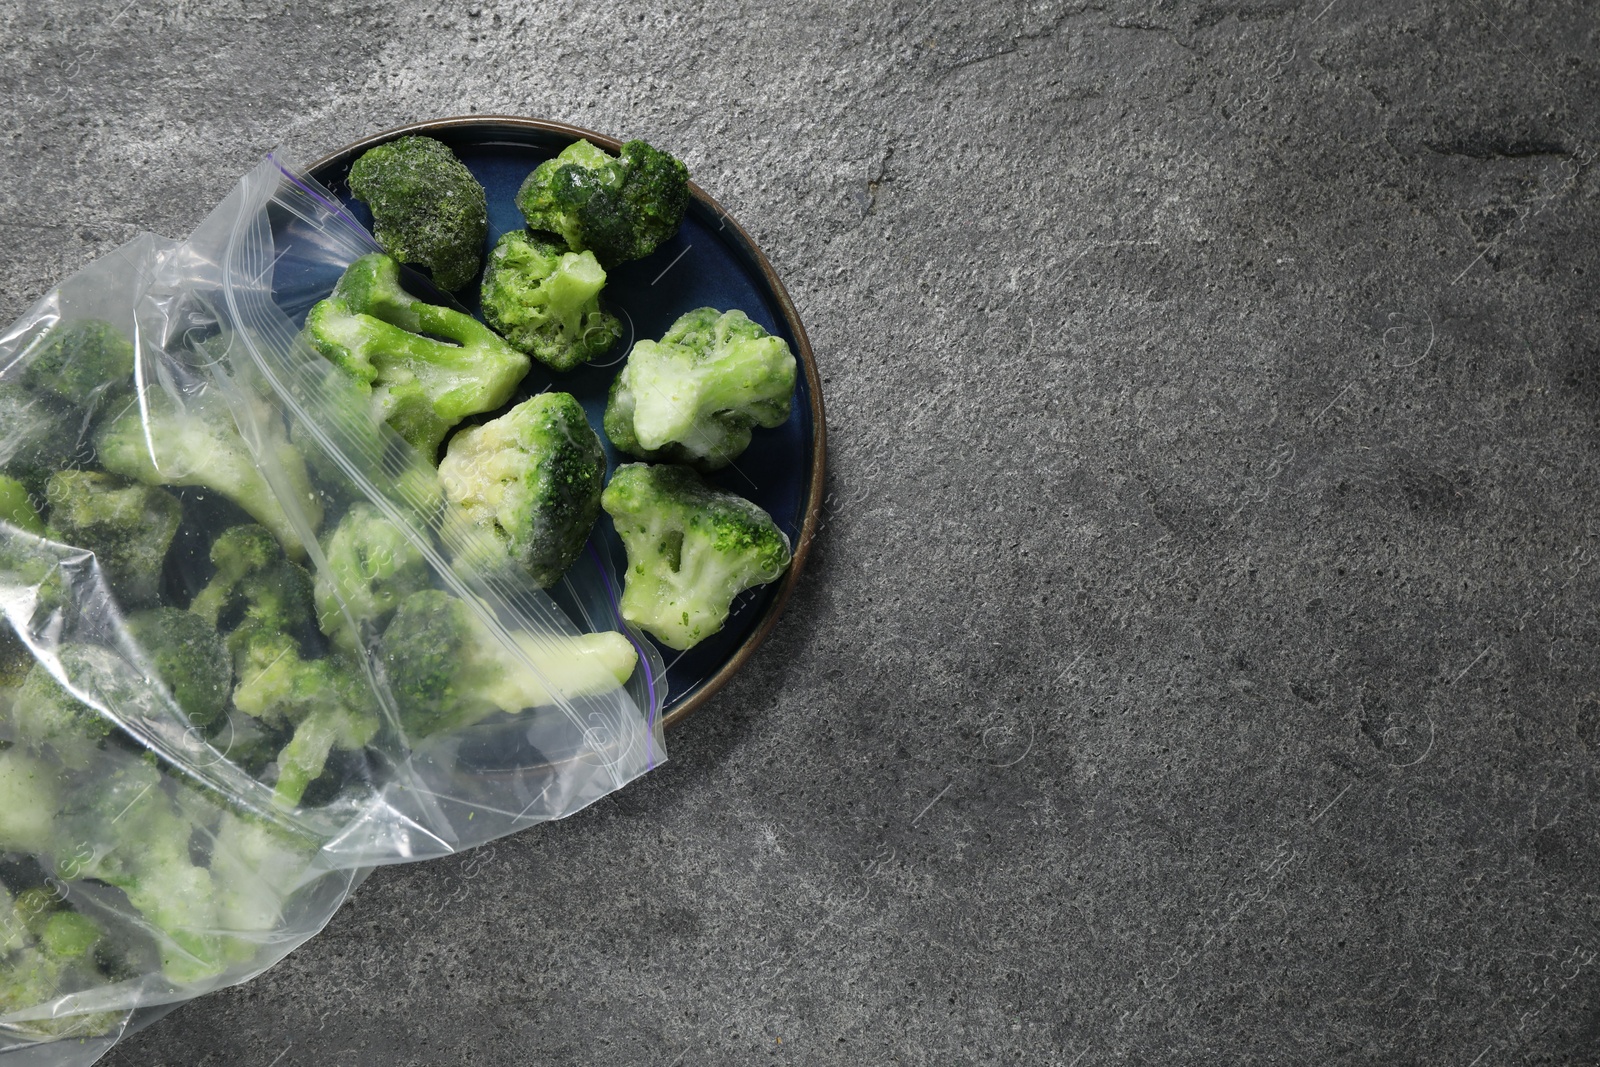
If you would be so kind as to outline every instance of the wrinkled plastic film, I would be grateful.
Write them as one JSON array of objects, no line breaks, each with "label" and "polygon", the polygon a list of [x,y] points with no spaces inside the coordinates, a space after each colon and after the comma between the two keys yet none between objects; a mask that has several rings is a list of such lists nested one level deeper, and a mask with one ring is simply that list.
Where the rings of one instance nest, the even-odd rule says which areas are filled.
[{"label": "wrinkled plastic film", "polygon": [[[57,1067],[92,1063],[119,1039],[187,999],[251,978],[318,931],[372,866],[447,854],[580,809],[662,761],[659,714],[665,695],[660,654],[626,627],[616,611],[615,582],[600,555],[589,550],[562,583],[573,616],[509,568],[484,564],[491,548],[442,520],[433,468],[385,425],[374,425],[360,392],[298,337],[304,315],[352,261],[376,246],[326,191],[268,159],[183,244],[145,235],[73,275],[0,337],[0,466],[31,472],[27,491],[44,531],[0,522],[0,596],[12,666],[0,680],[0,1062]],[[351,648],[302,637],[284,655],[338,669],[376,725],[366,743],[326,743],[327,761],[296,804],[283,801],[284,762],[305,724],[254,721],[231,697],[222,716],[200,725],[178,702],[157,649],[139,638],[164,609],[195,607],[217,575],[210,553],[222,531],[259,525],[319,582],[332,568],[323,544],[351,509],[367,508],[397,529],[425,564],[426,584],[466,604],[482,635],[544,685],[546,704],[424,736],[407,733],[405,713],[388,687],[377,634],[338,593],[318,601],[346,620]],[[97,552],[69,535],[65,482],[84,478],[149,510],[157,524],[182,515],[163,562],[152,569],[120,542]],[[66,327],[105,322],[132,347],[132,373],[67,404],[29,383],[30,369]],[[573,690],[561,657],[583,633],[624,633],[638,658],[625,686],[586,694]],[[220,495],[182,467],[233,460],[245,457],[261,492]],[[270,689],[278,666],[251,664],[253,685]]]}]

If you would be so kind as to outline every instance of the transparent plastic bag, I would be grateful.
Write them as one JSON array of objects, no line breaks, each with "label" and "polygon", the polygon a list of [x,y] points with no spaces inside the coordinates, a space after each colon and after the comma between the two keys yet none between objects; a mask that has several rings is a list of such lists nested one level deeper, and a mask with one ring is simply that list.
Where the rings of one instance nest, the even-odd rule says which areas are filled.
[{"label": "transparent plastic bag", "polygon": [[[0,604],[11,627],[0,639],[0,1060],[54,1067],[92,1063],[123,1035],[206,991],[248,980],[318,931],[372,866],[441,856],[580,809],[661,762],[662,665],[653,645],[628,631],[616,611],[615,580],[593,545],[548,595],[460,528],[441,523],[433,466],[372,415],[361,390],[298,338],[305,311],[330,291],[346,265],[377,246],[325,191],[269,158],[182,244],[146,235],[78,272],[0,338]],[[422,278],[406,279],[416,296],[447,304]]]}]

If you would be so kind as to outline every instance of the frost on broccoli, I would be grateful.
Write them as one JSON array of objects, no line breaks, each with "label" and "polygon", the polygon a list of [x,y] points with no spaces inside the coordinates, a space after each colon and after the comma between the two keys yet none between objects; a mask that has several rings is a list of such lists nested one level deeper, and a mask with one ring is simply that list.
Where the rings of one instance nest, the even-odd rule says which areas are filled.
[{"label": "frost on broccoli", "polygon": [[[79,771],[90,768],[116,728],[113,721],[66,689],[43,662],[35,663],[15,694],[7,726],[14,740],[30,750],[50,756],[62,767]],[[56,653],[62,670],[75,688],[114,714],[139,704],[141,696],[132,669],[115,651],[96,645],[72,644],[62,646]]]},{"label": "frost on broccoli", "polygon": [[497,712],[513,713],[570,698],[602,694],[618,688],[631,676],[638,655],[628,639],[615,631],[574,636],[538,635],[520,631],[510,633],[511,649],[504,645],[466,602],[437,590],[424,590],[406,598],[383,634],[379,649],[389,688],[401,714],[401,724],[411,740],[472,725]]},{"label": "frost on broccoli", "polygon": [[[52,1002],[69,993],[103,984],[109,979],[93,953],[106,934],[92,918],[68,908],[52,890],[30,889],[14,896],[0,887],[0,1016]],[[7,1033],[38,1040],[94,1036],[114,1031],[124,1015],[119,1012],[88,1012],[9,1022],[5,1028]]]},{"label": "frost on broccoli", "polygon": [[128,631],[149,659],[159,679],[194,726],[205,729],[215,726],[224,715],[232,681],[232,669],[227,646],[212,624],[196,613],[171,607],[159,607],[130,615],[126,620]]},{"label": "frost on broccoli", "polygon": [[401,287],[397,262],[377,253],[358,258],[344,273],[331,296],[315,305],[308,314],[305,330],[308,341],[319,353],[368,387],[375,421],[385,421],[432,462],[445,435],[466,416],[498,408],[507,401],[530,367],[528,358],[470,315],[417,300]]},{"label": "frost on broccoli", "polygon": [[533,170],[520,188],[515,199],[530,228],[559,235],[573,251],[593,250],[601,263],[609,266],[646,256],[676,233],[688,204],[688,172],[682,161],[639,140],[627,141],[615,157],[582,138]]},{"label": "frost on broccoli", "polygon": [[611,515],[626,550],[628,562],[620,605],[623,617],[674,649],[687,649],[723,628],[734,597],[744,590],[776,580],[788,566],[791,557],[789,540],[764,510],[742,497],[707,486],[689,467],[629,464],[617,470],[602,497],[603,508]]},{"label": "frost on broccoli", "polygon": [[[212,400],[190,399],[181,404],[160,389],[146,389],[142,403],[130,403],[96,434],[100,462],[108,471],[151,485],[206,487],[220,493],[272,531],[292,554],[302,556],[304,549],[297,527],[240,433],[229,408]],[[303,461],[274,416],[264,410],[254,419],[264,462],[273,464],[282,476],[308,526],[314,531],[321,522],[321,505],[312,489]]]},{"label": "frost on broccoli", "polygon": [[449,504],[445,523],[482,530],[542,587],[553,585],[579,556],[598,516],[605,465],[603,449],[580,404],[570,394],[546,392],[527,400],[496,420],[463,430],[452,439],[438,473]]},{"label": "frost on broccoli", "polygon": [[363,632],[379,632],[403,597],[429,586],[432,574],[422,554],[406,533],[369,503],[354,503],[323,545],[326,566],[315,577],[315,591],[318,625],[339,650],[354,655],[364,646]]},{"label": "frost on broccoli", "polygon": [[457,291],[476,277],[487,230],[486,192],[471,172],[443,143],[425,136],[406,136],[368,150],[350,167],[349,186],[355,196],[368,204],[374,218],[374,235],[384,251],[401,263],[427,266],[440,289]]},{"label": "frost on broccoli", "polygon": [[233,695],[234,705],[243,713],[281,730],[292,730],[292,737],[278,753],[275,799],[286,808],[299,805],[308,786],[323,773],[332,750],[360,751],[377,733],[379,722],[365,675],[354,662],[340,657],[306,659],[293,639],[251,627],[235,633],[235,645],[239,680]]},{"label": "frost on broccoli", "polygon": [[50,398],[35,396],[16,384],[0,383],[0,472],[22,485],[29,493],[40,496],[49,477],[58,471],[80,466],[84,450],[80,446],[81,419],[66,406]]},{"label": "frost on broccoli", "polygon": [[606,352],[621,336],[620,320],[600,308],[599,295],[606,282],[606,274],[592,252],[567,252],[564,247],[522,230],[505,233],[491,253],[482,283],[481,304],[485,320],[515,347],[552,369],[565,372]]},{"label": "frost on broccoli", "polygon": [[0,474],[0,522],[8,523],[28,533],[43,534],[45,527],[35,505],[33,496],[22,482]]},{"label": "frost on broccoli", "polygon": [[787,419],[795,384],[796,362],[786,343],[735,309],[724,313],[708,307],[688,312],[677,320],[659,342],[637,341],[612,387],[604,417],[604,431],[618,449],[651,461],[685,463],[707,472],[725,467],[749,445],[752,427],[776,428]]},{"label": "frost on broccoli", "polygon": [[152,604],[157,599],[164,560],[182,518],[182,506],[175,497],[155,487],[126,482],[110,475],[91,471],[59,471],[45,484],[49,515],[47,538],[93,552],[113,592],[125,608]]},{"label": "frost on broccoli", "polygon": [[29,391],[54,397],[88,413],[103,407],[112,397],[129,389],[135,360],[134,346],[115,325],[99,320],[85,319],[57,325],[48,332],[22,372],[21,383]]}]

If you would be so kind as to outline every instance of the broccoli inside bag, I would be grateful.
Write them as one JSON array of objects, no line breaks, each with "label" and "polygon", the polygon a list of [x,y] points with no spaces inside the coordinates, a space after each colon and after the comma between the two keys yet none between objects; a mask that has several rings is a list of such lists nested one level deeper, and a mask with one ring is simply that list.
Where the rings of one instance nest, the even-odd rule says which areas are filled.
[{"label": "broccoli inside bag", "polygon": [[[183,243],[145,235],[72,276],[0,337],[0,607],[9,626],[0,629],[0,1060],[41,1065],[86,1064],[178,1002],[255,975],[319,930],[371,867],[450,853],[582,808],[665,760],[659,721],[665,696],[659,653],[623,625],[603,555],[590,546],[550,594],[538,588],[479,534],[442,521],[435,466],[374,414],[370,390],[308,348],[299,335],[306,314],[375,243],[324,191],[269,158]],[[406,287],[426,298],[426,281],[408,277]]]}]

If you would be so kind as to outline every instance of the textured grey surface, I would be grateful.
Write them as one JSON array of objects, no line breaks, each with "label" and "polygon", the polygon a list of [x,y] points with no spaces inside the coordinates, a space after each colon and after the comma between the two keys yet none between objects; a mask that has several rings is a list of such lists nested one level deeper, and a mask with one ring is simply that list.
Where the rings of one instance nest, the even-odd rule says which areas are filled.
[{"label": "textured grey surface", "polygon": [[672,738],[670,766],[578,816],[452,860],[379,872],[318,938],[256,982],[186,1007],[118,1050],[112,1064],[849,1064],[1569,1064],[1600,1060],[1600,829],[1596,462],[1600,438],[1599,27],[1584,0],[1294,0],[991,4],[920,0],[807,11],[784,4],[321,4],[0,2],[0,317],[9,320],[59,277],[145,228],[180,236],[274,143],[314,154],[400,121],[479,110],[540,115],[652,140],[677,152],[768,250],[809,326],[825,379],[833,450],[825,528],[789,614],[751,667]]}]

